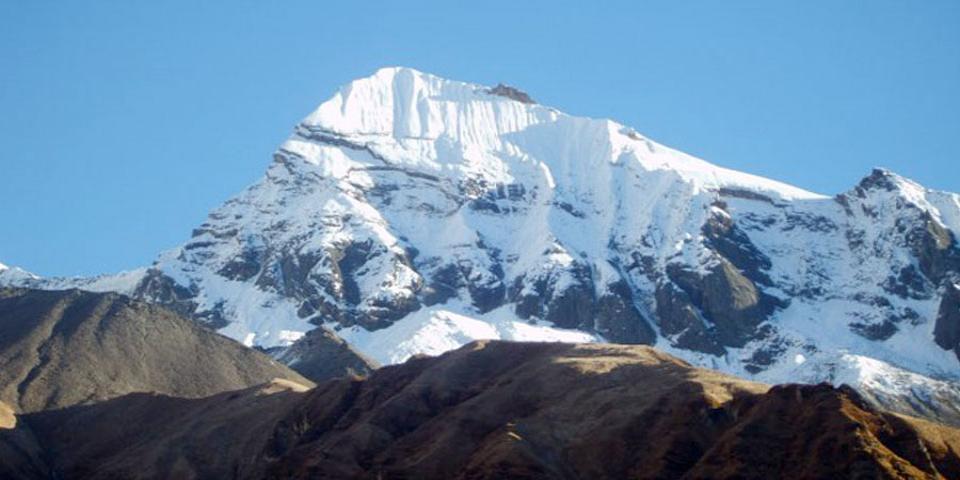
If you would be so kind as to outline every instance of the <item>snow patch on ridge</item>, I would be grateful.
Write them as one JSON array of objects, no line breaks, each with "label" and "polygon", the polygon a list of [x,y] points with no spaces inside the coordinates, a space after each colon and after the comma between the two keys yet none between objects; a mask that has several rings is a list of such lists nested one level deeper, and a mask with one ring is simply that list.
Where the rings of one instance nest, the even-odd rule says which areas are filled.
[{"label": "snow patch on ridge", "polygon": [[465,315],[458,313],[470,308],[463,305],[448,304],[441,307],[427,307],[411,314],[387,328],[371,331],[356,326],[338,329],[332,324],[327,326],[337,330],[337,334],[359,351],[385,365],[400,363],[417,354],[438,355],[476,340],[505,340],[539,342],[594,342],[603,340],[595,335],[576,330],[561,329],[544,322],[523,321],[516,318],[508,305],[482,315]]}]

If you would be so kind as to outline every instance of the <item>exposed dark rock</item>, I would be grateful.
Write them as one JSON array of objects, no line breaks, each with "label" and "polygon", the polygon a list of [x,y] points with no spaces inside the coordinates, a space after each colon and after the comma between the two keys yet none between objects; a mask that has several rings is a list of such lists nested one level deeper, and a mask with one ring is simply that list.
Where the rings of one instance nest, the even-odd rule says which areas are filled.
[{"label": "exposed dark rock", "polygon": [[501,83],[496,86],[488,90],[488,93],[509,98],[521,102],[521,103],[532,104],[537,103],[526,93],[513,87]]},{"label": "exposed dark rock", "polygon": [[364,377],[380,366],[374,361],[366,357],[355,350],[333,332],[324,327],[319,327],[308,332],[289,347],[279,349],[273,356],[277,359],[305,377],[317,383],[335,378],[347,376],[356,377]]},{"label": "exposed dark rock", "polygon": [[625,281],[620,280],[607,286],[607,292],[597,300],[595,309],[594,326],[595,330],[611,342],[630,344],[653,344],[656,339],[656,335],[646,318],[637,310],[630,287]]},{"label": "exposed dark rock", "polygon": [[463,287],[463,280],[457,265],[453,264],[446,264],[435,270],[427,283],[427,286],[421,291],[422,297],[421,302],[427,306],[442,303],[452,298],[457,296],[457,292]]},{"label": "exposed dark rock", "polygon": [[890,275],[882,284],[884,290],[902,298],[921,299],[926,299],[930,297],[930,287],[928,281],[918,270],[914,265],[910,265],[901,268],[896,276]]},{"label": "exposed dark rock", "polygon": [[741,347],[756,335],[755,327],[768,318],[777,306],[777,300],[763,293],[731,263],[723,259],[703,280],[703,301],[702,306],[704,314],[715,326],[721,344],[737,347]]},{"label": "exposed dark rock", "polygon": [[317,290],[311,281],[310,273],[322,260],[320,256],[312,253],[282,252],[267,250],[257,256],[261,271],[255,283],[256,286],[268,291],[272,290],[283,295],[294,298],[303,298],[315,295]]},{"label": "exposed dark rock", "polygon": [[921,321],[920,314],[912,308],[905,307],[899,315],[899,321],[905,320],[912,325],[918,325]]},{"label": "exposed dark rock", "polygon": [[362,301],[361,294],[355,278],[359,271],[372,257],[379,256],[380,252],[374,253],[371,240],[364,242],[356,242],[348,244],[342,251],[342,255],[337,259],[337,263],[343,287],[343,298],[348,304],[356,306]]},{"label": "exposed dark rock", "polygon": [[237,281],[245,281],[250,279],[257,275],[261,270],[260,257],[263,252],[252,249],[246,249],[239,255],[232,258],[218,273],[226,278]]},{"label": "exposed dark rock", "polygon": [[[494,263],[490,271],[481,277],[467,283],[467,289],[470,295],[472,301],[472,305],[481,313],[485,313],[502,305],[505,297],[506,288],[502,280],[503,276],[503,272],[498,263]],[[460,264],[461,272],[462,276],[468,279],[473,279],[472,271],[475,267],[471,264]]]},{"label": "exposed dark rock", "polygon": [[917,259],[921,272],[935,285],[941,284],[949,273],[960,276],[960,250],[951,232],[945,228],[926,211],[921,216],[922,226],[909,231],[906,236],[906,240]]},{"label": "exposed dark rock", "polygon": [[552,291],[545,306],[545,319],[562,328],[577,328],[585,330],[593,330],[594,324],[595,287],[593,281],[591,272],[589,267],[579,263],[575,263],[570,274],[574,277],[574,281],[564,289],[558,292]]},{"label": "exposed dark rock", "polygon": [[[162,305],[186,317],[194,318],[198,305],[195,300],[197,292],[180,285],[157,269],[149,269],[143,278],[136,287],[133,293],[133,297]],[[210,329],[217,329],[226,326],[227,322],[222,318],[210,316],[205,323]]]},{"label": "exposed dark rock", "polygon": [[673,344],[679,348],[698,351],[720,356],[726,353],[726,349],[718,343],[688,293],[671,282],[663,282],[657,286],[655,295],[657,320],[662,334],[669,337],[673,337]]},{"label": "exposed dark rock", "polygon": [[840,205],[842,206],[845,212],[849,216],[853,216],[853,211],[850,204],[850,200],[848,196],[844,194],[838,194],[834,196],[834,200]]},{"label": "exposed dark rock", "polygon": [[432,269],[426,287],[421,290],[421,300],[425,306],[444,302],[449,299],[458,296],[461,290],[465,290],[470,297],[473,306],[482,314],[503,305],[506,295],[506,287],[503,282],[503,272],[496,249],[487,248],[482,241],[477,244],[478,250],[485,252],[488,258],[488,262],[476,262],[464,259],[454,263],[448,263]]},{"label": "exposed dark rock", "polygon": [[[705,277],[676,264],[667,265],[668,278],[687,295],[680,296],[668,288],[658,289],[657,302],[661,324],[695,325],[701,316],[691,316],[688,309],[695,308],[710,324],[708,335],[719,345],[741,347],[757,336],[756,327],[770,316],[780,304],[777,299],[762,292],[730,262],[721,257]],[[703,341],[698,341],[699,350],[719,354],[715,348],[704,350]],[[661,315],[660,300],[667,300],[668,304]],[[664,318],[663,315],[671,315],[675,318]]]},{"label": "exposed dark rock", "polygon": [[469,204],[470,208],[476,211],[481,211],[496,214],[502,213],[501,209],[496,202],[485,197],[481,197],[470,201]]},{"label": "exposed dark rock", "polygon": [[844,232],[848,247],[854,251],[858,250],[864,247],[865,243],[865,232],[862,230],[848,229]]},{"label": "exposed dark rock", "polygon": [[893,336],[899,330],[895,323],[890,319],[886,319],[880,323],[863,323],[855,322],[850,324],[851,331],[870,340],[877,341],[881,341],[886,340]]},{"label": "exposed dark rock", "polygon": [[586,214],[575,207],[571,204],[567,202],[560,201],[556,201],[552,204],[576,218],[585,218]]},{"label": "exposed dark rock", "polygon": [[[532,280],[522,276],[515,279],[508,296],[510,300],[516,304],[515,311],[520,318],[536,317],[550,321],[563,328],[579,328],[592,331],[594,325],[593,314],[595,303],[595,289],[590,267],[581,263],[575,262],[563,271],[557,270],[545,276],[536,277]],[[562,289],[555,288],[561,275],[568,275],[573,277],[572,281],[565,281]]]},{"label": "exposed dark rock", "polygon": [[573,328],[600,333],[609,341],[632,344],[652,344],[657,337],[650,324],[638,310],[630,286],[622,279],[605,286],[603,295],[597,296],[591,268],[584,264],[576,262],[563,272],[554,275],[570,275],[573,281],[564,281],[565,288],[559,290],[555,286],[557,280],[554,276],[540,277],[530,281],[523,277],[516,278],[508,294],[508,299],[515,303],[515,311],[520,318],[536,317],[547,320],[562,328]]},{"label": "exposed dark rock", "polygon": [[772,261],[758,249],[744,232],[738,228],[729,215],[713,215],[707,220],[702,229],[703,233],[707,240],[708,245],[718,252],[744,273],[747,277],[757,283],[768,285],[773,284],[765,271],[771,269]]},{"label": "exposed dark rock", "polygon": [[944,293],[942,297],[934,328],[934,338],[936,343],[941,347],[947,350],[953,350],[960,360],[960,288],[952,284],[945,286]]},{"label": "exposed dark rock", "polygon": [[[755,350],[745,365],[745,369],[749,372],[755,374],[760,372],[776,362],[786,351],[787,347],[782,340],[775,340],[764,344],[762,347]],[[772,335],[772,328],[768,324],[763,327],[769,327],[765,330],[771,330],[767,335]]]},{"label": "exposed dark rock", "polygon": [[[410,177],[418,179],[425,180],[432,182],[438,182],[442,180],[439,177],[425,173],[409,169],[388,165],[384,165],[380,166],[366,166],[359,169],[363,171],[378,171],[397,172]],[[394,189],[393,186],[385,185],[385,189]]]},{"label": "exposed dark rock", "polygon": [[863,178],[855,189],[857,193],[861,198],[865,197],[865,192],[874,189],[878,189],[884,191],[894,191],[898,188],[896,182],[895,175],[888,170],[881,168],[874,168],[869,175]]},{"label": "exposed dark rock", "polygon": [[722,197],[729,197],[760,201],[772,204],[776,204],[772,198],[757,192],[749,190],[732,188],[723,187],[718,189],[718,194]]},{"label": "exposed dark rock", "polygon": [[524,202],[527,198],[527,191],[525,185],[518,183],[509,184],[499,183],[492,185],[484,181],[473,183],[468,180],[460,188],[469,200],[468,205],[472,210],[486,212],[492,214],[501,214],[515,212],[520,208],[513,202]]},{"label": "exposed dark rock", "polygon": [[791,231],[799,227],[806,231],[822,233],[829,233],[838,230],[839,226],[827,217],[802,213],[786,212],[785,215],[786,222],[781,231]]},{"label": "exposed dark rock", "polygon": [[515,313],[522,319],[528,319],[532,317],[542,317],[543,313],[543,302],[547,294],[547,287],[548,279],[541,277],[532,281],[530,285],[526,285],[527,281],[526,276],[520,276],[515,279],[508,293],[509,300],[515,303]]},{"label": "exposed dark rock", "polygon": [[[368,241],[351,242],[337,249],[331,249],[326,252],[328,257],[321,260],[329,266],[333,276],[314,279],[315,283],[323,287],[328,294],[342,301],[344,305],[311,304],[312,307],[323,313],[331,316],[342,324],[359,324],[371,330],[388,327],[394,321],[419,308],[420,305],[415,295],[366,299],[362,297],[357,280],[358,276],[365,274],[370,262],[387,260],[397,268],[402,266],[411,268],[409,259],[403,255],[389,251],[385,246]],[[415,293],[419,291],[421,285],[414,285]]]},{"label": "exposed dark rock", "polygon": [[[295,132],[304,138],[318,142],[338,147],[346,148],[352,150],[365,152],[375,159],[380,161],[388,168],[393,168],[385,158],[368,145],[356,143],[343,137],[342,135],[315,125],[309,125],[301,123],[297,127]],[[286,154],[298,157],[300,156],[288,151],[283,151]]]}]

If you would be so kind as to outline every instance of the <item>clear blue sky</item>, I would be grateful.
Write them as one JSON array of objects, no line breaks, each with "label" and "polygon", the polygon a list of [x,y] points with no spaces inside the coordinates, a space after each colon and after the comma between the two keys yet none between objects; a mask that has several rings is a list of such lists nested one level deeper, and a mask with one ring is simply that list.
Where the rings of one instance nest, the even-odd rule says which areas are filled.
[{"label": "clear blue sky", "polygon": [[0,2],[0,261],[47,275],[86,275],[148,265],[159,251],[181,244],[209,210],[260,177],[276,148],[295,124],[340,85],[383,66],[404,65],[456,79],[488,84],[504,81],[527,90],[535,99],[574,114],[617,119],[661,142],[725,166],[778,179],[827,194],[847,190],[874,166],[885,166],[936,189],[960,190],[960,1],[756,1],[571,2],[495,1],[472,2],[144,1],[57,2],[38,0]]}]

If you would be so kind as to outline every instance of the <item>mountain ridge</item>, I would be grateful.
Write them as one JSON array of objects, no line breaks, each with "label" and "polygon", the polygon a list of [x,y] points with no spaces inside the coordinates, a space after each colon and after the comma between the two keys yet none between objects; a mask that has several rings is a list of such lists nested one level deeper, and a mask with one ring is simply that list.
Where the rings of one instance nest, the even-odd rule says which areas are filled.
[{"label": "mountain ridge", "polygon": [[[407,68],[387,68],[345,86],[304,119],[276,152],[264,178],[211,213],[182,247],[163,253],[152,266],[123,276],[76,280],[18,279],[22,283],[116,290],[168,306],[246,344],[277,349],[296,343],[309,330],[321,325],[382,364],[396,363],[418,353],[436,354],[482,338],[648,343],[698,364],[765,381],[849,382],[887,403],[935,409],[959,403],[960,318],[953,295],[960,278],[956,232],[960,230],[960,196],[931,190],[883,169],[875,169],[850,190],[831,197],[720,167],[656,143],[612,120],[574,117],[549,107],[493,93],[495,88],[447,80]],[[958,411],[931,413],[960,422]]]},{"label": "mountain ridge", "polygon": [[[306,391],[281,381],[195,400],[137,393],[100,403],[22,415],[23,424],[31,426],[47,455],[39,464],[13,456],[0,456],[0,470],[19,470],[20,478],[369,478],[807,478],[955,478],[960,472],[960,430],[875,409],[850,388],[825,385],[764,385],[699,368],[648,346],[478,341],[437,357],[420,357],[378,370],[366,379],[337,378]],[[0,450],[17,436],[20,430],[0,430]]]},{"label": "mountain ridge", "polygon": [[261,353],[253,351],[156,305],[141,303],[116,293],[93,293],[76,290],[50,291],[19,289],[0,289],[0,399],[20,414],[101,401],[133,392],[157,392],[186,397],[203,397],[226,390],[248,387],[278,378],[310,385],[310,381]]}]

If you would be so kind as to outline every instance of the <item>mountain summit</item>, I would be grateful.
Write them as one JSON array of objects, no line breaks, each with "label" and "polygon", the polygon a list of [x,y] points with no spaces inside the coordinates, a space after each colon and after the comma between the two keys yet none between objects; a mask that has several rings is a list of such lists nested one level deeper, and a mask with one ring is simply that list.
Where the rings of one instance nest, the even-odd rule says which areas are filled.
[{"label": "mountain summit", "polygon": [[0,282],[120,291],[174,308],[246,344],[266,348],[295,365],[297,356],[283,353],[307,332],[322,324],[365,355],[389,365],[419,353],[437,354],[477,339],[602,341],[653,344],[693,363],[768,382],[796,381],[850,383],[889,407],[959,422],[960,254],[954,234],[960,230],[960,196],[931,190],[878,168],[849,191],[831,198],[767,179],[722,168],[657,143],[614,121],[575,117],[537,103],[513,86],[489,87],[448,80],[407,68],[387,68],[345,86],[304,119],[276,152],[264,178],[215,210],[182,247],[163,253],[151,268],[97,279],[38,279],[20,272],[16,282],[0,271]]}]

